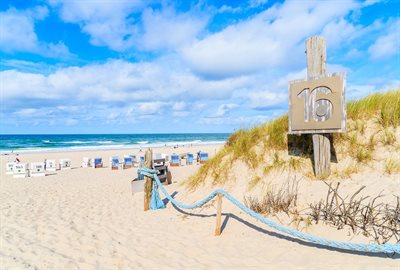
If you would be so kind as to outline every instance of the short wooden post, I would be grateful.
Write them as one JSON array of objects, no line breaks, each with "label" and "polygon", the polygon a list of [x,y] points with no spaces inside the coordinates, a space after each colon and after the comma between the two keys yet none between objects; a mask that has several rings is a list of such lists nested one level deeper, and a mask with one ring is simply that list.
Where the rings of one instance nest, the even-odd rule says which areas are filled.
[{"label": "short wooden post", "polygon": [[[144,193],[144,211],[145,211],[149,210],[150,206],[151,195],[152,191],[152,178],[145,176]],[[149,148],[148,148],[145,153],[145,159],[144,164],[146,168],[152,169],[153,167],[153,154],[151,149]]]},{"label": "short wooden post", "polygon": [[222,200],[223,196],[222,194],[218,194],[217,197],[217,206],[216,221],[215,236],[219,236],[221,233],[221,220],[222,204]]},{"label": "short wooden post", "polygon": [[[324,38],[320,37],[311,37],[306,40],[307,70],[308,80],[314,79],[317,77],[325,75],[326,71],[326,43]],[[313,143],[314,159],[314,165],[315,173],[316,177],[321,178],[325,178],[329,176],[331,171],[330,168],[331,151],[330,150],[330,134],[315,133],[317,134],[312,134]]]}]

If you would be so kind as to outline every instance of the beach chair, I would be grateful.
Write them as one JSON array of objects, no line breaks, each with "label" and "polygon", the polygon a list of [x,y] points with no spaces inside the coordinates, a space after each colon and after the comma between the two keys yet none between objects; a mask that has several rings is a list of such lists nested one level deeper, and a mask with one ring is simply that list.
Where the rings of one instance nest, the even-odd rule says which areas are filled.
[{"label": "beach chair", "polygon": [[139,169],[137,172],[138,175],[137,180],[144,180],[144,175],[139,172]]},{"label": "beach chair", "polygon": [[60,159],[59,162],[60,170],[67,170],[71,169],[71,160],[69,159]]},{"label": "beach chair", "polygon": [[161,158],[165,159],[166,162],[169,162],[170,158],[170,156],[166,154],[162,153],[161,156]]},{"label": "beach chair", "polygon": [[179,159],[180,162],[180,166],[185,166],[186,164],[186,154],[181,154],[180,156],[179,154],[180,160]]},{"label": "beach chair", "polygon": [[144,166],[144,156],[141,156],[140,158],[140,162],[139,166],[142,167]]},{"label": "beach chair", "polygon": [[84,168],[90,167],[91,163],[90,164],[91,159],[87,157],[83,157],[83,159],[81,167]]},{"label": "beach chair", "polygon": [[93,165],[94,168],[102,168],[103,166],[102,158],[94,158]]},{"label": "beach chair", "polygon": [[201,164],[205,163],[208,159],[208,153],[204,152],[200,152],[199,155],[199,163]]},{"label": "beach chair", "polygon": [[188,153],[186,156],[186,164],[188,165],[192,165],[193,163],[193,154],[192,153]]},{"label": "beach chair", "polygon": [[30,163],[30,168],[29,175],[32,177],[37,177],[46,176],[45,171],[45,162],[32,162],[34,163]]},{"label": "beach chair", "polygon": [[6,174],[11,175],[13,174],[14,164],[17,164],[14,162],[8,162],[6,165]]},{"label": "beach chair", "polygon": [[135,164],[139,163],[137,162],[137,158],[136,155],[132,154],[128,156],[132,158],[132,166],[135,167]]},{"label": "beach chair", "polygon": [[157,175],[161,183],[166,182],[167,184],[171,184],[172,183],[172,179],[171,174],[168,169],[168,167],[166,164],[166,163],[165,159],[161,158],[162,159],[154,159],[153,162],[153,168],[158,171]]},{"label": "beach chair", "polygon": [[110,160],[110,166],[112,170],[119,170],[120,164],[119,157],[115,156],[113,157],[111,157]]},{"label": "beach chair", "polygon": [[56,160],[50,159],[52,160],[46,159],[45,162],[45,170],[48,171],[56,171]]},{"label": "beach chair", "polygon": [[16,178],[24,178],[29,176],[28,171],[28,164],[26,163],[15,163],[13,167],[13,177]]},{"label": "beach chair", "polygon": [[123,167],[125,169],[132,168],[133,166],[133,161],[132,157],[128,156],[124,156],[124,160]]},{"label": "beach chair", "polygon": [[180,166],[180,159],[179,155],[175,154],[172,154],[171,157],[170,162],[170,166]]}]

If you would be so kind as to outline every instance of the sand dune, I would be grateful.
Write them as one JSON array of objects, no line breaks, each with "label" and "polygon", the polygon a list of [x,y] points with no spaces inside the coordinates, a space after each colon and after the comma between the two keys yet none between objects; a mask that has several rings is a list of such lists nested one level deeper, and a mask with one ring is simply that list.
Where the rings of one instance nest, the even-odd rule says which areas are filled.
[{"label": "sand dune", "polygon": [[[143,193],[138,185],[133,195],[131,191],[131,180],[136,177],[136,168],[122,171],[112,171],[108,168],[96,169],[78,167],[83,156],[102,156],[107,159],[114,154],[123,155],[124,151],[105,151],[99,152],[42,153],[21,155],[21,160],[26,161],[40,160],[45,157],[52,158],[68,157],[72,159],[74,169],[67,171],[58,171],[46,177],[15,179],[5,173],[5,156],[1,157],[0,203],[1,214],[0,269],[7,269],[322,269],[400,269],[400,257],[389,258],[385,255],[369,256],[361,253],[341,252],[316,246],[279,234],[250,218],[224,201],[223,210],[224,229],[222,235],[218,237],[213,236],[215,221],[215,207],[211,205],[195,212],[187,212],[176,209],[169,203],[164,210],[143,212]],[[183,179],[197,170],[199,165],[172,168],[173,184],[166,188],[171,192],[176,192],[176,199],[188,200],[188,196],[179,185]],[[314,231],[331,239],[342,233],[332,229],[324,231],[315,227]],[[212,154],[217,146],[201,147]],[[175,151],[184,152],[188,150],[182,148]],[[162,152],[174,151],[170,149],[166,149]]]}]

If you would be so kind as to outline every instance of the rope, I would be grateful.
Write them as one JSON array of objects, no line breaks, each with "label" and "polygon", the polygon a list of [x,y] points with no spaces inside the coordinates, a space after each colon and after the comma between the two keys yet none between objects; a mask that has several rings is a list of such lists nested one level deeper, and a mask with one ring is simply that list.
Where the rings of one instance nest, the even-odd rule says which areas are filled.
[{"label": "rope", "polygon": [[153,179],[157,185],[171,203],[178,207],[178,208],[191,209],[199,208],[207,203],[220,193],[240,209],[257,220],[281,232],[304,240],[313,243],[330,247],[348,250],[365,252],[380,253],[396,253],[400,254],[400,244],[368,244],[344,242],[325,239],[307,234],[288,228],[282,226],[266,218],[250,209],[224,190],[220,189],[215,190],[205,198],[192,205],[184,204],[175,200],[162,185],[157,175],[158,171],[145,168],[141,168],[139,172]]}]

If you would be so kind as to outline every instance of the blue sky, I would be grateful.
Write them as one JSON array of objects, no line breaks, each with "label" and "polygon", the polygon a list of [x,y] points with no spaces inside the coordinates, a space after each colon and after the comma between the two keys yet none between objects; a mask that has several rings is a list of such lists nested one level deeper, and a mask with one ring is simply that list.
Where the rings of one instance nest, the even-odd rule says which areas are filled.
[{"label": "blue sky", "polygon": [[313,35],[323,35],[327,41],[328,72],[347,71],[347,99],[359,98],[373,92],[400,87],[400,2],[372,0],[362,1],[270,1],[260,0],[238,1],[201,1],[67,0],[9,1],[0,1],[0,82],[1,122],[0,133],[119,133],[230,132],[239,128],[247,128],[287,112],[287,91],[288,80],[306,78],[305,39]]}]

